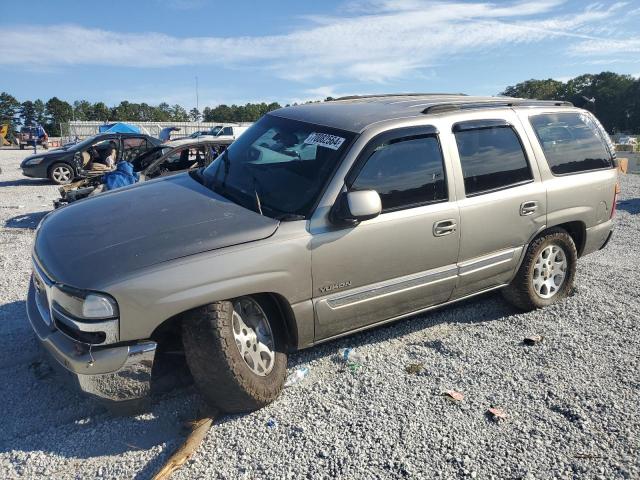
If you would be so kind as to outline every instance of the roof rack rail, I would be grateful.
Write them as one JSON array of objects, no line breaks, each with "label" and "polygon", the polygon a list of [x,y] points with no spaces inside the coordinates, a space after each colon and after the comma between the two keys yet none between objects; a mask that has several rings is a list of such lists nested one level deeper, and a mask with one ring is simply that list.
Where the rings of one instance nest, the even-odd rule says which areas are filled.
[{"label": "roof rack rail", "polygon": [[461,93],[393,93],[391,94],[380,94],[358,95],[352,95],[335,98],[328,101],[354,100],[353,99],[379,98],[392,97],[401,97],[424,96],[467,96],[467,94]]},{"label": "roof rack rail", "polygon": [[497,108],[519,106],[573,106],[572,102],[564,101],[540,100],[514,99],[509,99],[505,100],[500,100],[480,102],[456,102],[437,104],[425,108],[422,112],[423,114],[438,113],[459,110],[490,108]]}]

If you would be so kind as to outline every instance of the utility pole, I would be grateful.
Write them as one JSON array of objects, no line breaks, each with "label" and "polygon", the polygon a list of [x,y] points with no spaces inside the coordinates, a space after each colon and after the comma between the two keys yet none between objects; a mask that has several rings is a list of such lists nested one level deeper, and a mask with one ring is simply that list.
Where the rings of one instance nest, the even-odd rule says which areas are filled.
[{"label": "utility pole", "polygon": [[[195,77],[196,93],[196,109],[199,115],[199,100],[198,81],[198,76]],[[200,122],[200,116],[198,116],[197,120],[199,124]]]}]

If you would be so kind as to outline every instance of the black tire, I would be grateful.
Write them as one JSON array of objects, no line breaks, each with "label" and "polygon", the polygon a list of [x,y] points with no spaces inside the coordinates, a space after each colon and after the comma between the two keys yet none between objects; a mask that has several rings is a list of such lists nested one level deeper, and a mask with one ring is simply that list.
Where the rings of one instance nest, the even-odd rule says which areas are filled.
[{"label": "black tire", "polygon": [[[75,172],[72,166],[67,163],[59,162],[54,164],[49,168],[48,173],[48,178],[56,184],[61,185],[65,185],[70,183],[74,180],[75,176]],[[67,172],[67,176],[63,176],[63,172]]]},{"label": "black tire", "polygon": [[[501,291],[507,301],[518,308],[527,311],[545,307],[564,299],[571,290],[574,281],[577,263],[577,251],[573,239],[564,229],[554,228],[542,233],[529,246],[526,252],[525,257],[516,275],[510,284]],[[552,245],[560,247],[565,255],[567,265],[564,280],[555,293],[549,298],[544,298],[537,293],[533,285],[532,279],[534,275],[536,260],[543,250]]]},{"label": "black tire", "polygon": [[19,147],[20,150],[24,150],[25,146],[24,144],[20,144]]},{"label": "black tire", "polygon": [[236,343],[232,327],[233,305],[231,301],[221,301],[187,312],[184,316],[182,324],[182,335],[187,363],[197,386],[212,407],[228,413],[236,413],[253,411],[263,407],[275,400],[281,391],[286,374],[287,360],[285,336],[278,309],[268,297],[254,296],[250,298],[256,301],[264,312],[272,332],[274,343],[274,358],[272,370],[265,376],[260,376],[253,372],[242,357]]}]

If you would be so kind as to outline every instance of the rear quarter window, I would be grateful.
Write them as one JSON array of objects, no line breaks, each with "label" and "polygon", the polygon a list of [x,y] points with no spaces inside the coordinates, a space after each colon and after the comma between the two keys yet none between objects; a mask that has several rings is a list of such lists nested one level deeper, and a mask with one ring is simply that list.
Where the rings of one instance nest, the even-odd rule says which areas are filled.
[{"label": "rear quarter window", "polygon": [[601,131],[599,126],[591,116],[585,113],[564,112],[566,113],[543,114],[530,117],[530,121],[542,148],[552,173],[556,175],[570,174],[599,169],[610,168],[614,166],[613,155],[608,145],[605,133]]}]

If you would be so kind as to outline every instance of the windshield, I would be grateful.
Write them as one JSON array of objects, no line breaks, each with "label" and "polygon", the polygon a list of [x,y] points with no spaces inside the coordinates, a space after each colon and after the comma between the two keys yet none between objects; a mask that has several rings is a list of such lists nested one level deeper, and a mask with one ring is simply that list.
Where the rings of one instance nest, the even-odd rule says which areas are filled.
[{"label": "windshield", "polygon": [[282,217],[288,215],[307,217],[314,205],[321,190],[354,137],[353,133],[322,126],[266,115],[251,127],[208,167],[203,172],[205,185],[245,207],[272,217]]},{"label": "windshield", "polygon": [[82,150],[86,147],[90,146],[92,143],[96,141],[98,136],[91,136],[80,142],[75,144],[70,145],[68,148],[76,150]]}]

